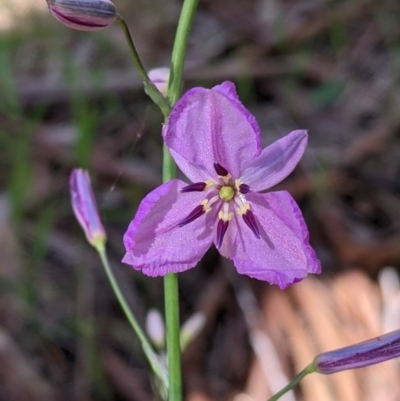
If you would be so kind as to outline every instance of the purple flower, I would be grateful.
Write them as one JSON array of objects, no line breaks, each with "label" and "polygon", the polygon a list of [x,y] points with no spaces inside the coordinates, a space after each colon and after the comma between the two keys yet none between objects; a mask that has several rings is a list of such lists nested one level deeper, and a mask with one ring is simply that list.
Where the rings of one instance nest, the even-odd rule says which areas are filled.
[{"label": "purple flower", "polygon": [[84,231],[87,239],[90,244],[96,247],[105,243],[106,239],[106,234],[98,213],[96,202],[92,191],[90,178],[88,173],[86,170],[78,169],[74,169],[70,176],[70,189],[72,208],[77,219]]},{"label": "purple flower", "polygon": [[254,118],[239,101],[233,83],[226,82],[211,89],[195,88],[186,93],[175,106],[163,131],[164,141],[176,163],[192,183],[188,185],[177,178],[160,186],[144,198],[124,237],[126,252],[123,261],[150,276],[164,275],[171,272],[181,272],[195,266],[213,242],[221,254],[233,260],[239,273],[285,287],[304,278],[309,273],[320,273],[320,264],[308,241],[308,231],[298,207],[289,193],[285,191],[262,193],[281,181],[292,172],[304,152],[307,142],[307,132],[303,130],[294,131],[263,150],[261,146],[260,130]]},{"label": "purple flower", "polygon": [[49,9],[55,18],[64,25],[70,28],[85,31],[94,31],[102,29],[108,26],[114,22],[117,16],[117,11],[115,5],[109,0],[47,0]]},{"label": "purple flower", "polygon": [[329,374],[338,372],[344,370],[359,368],[364,367],[383,362],[390,359],[400,357],[400,329],[381,336],[353,345],[336,350],[320,354],[315,358],[313,363],[316,371],[323,374]]}]

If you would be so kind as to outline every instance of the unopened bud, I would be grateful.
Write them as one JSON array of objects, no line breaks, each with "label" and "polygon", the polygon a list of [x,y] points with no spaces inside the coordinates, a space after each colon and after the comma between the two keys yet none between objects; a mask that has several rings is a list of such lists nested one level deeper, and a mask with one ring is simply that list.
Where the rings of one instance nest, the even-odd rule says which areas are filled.
[{"label": "unopened bud", "polygon": [[329,374],[338,372],[344,370],[359,368],[364,367],[383,362],[390,359],[400,357],[400,329],[381,336],[356,344],[343,348],[328,352],[323,353],[316,356],[313,362],[316,371],[323,374]]},{"label": "unopened bud", "polygon": [[95,247],[103,246],[106,240],[106,234],[98,212],[96,203],[91,186],[90,176],[86,170],[78,169],[74,169],[70,176],[70,190],[72,207],[75,215],[84,232],[89,243]]},{"label": "unopened bud", "polygon": [[164,97],[166,97],[168,92],[168,88],[170,73],[170,69],[166,67],[161,67],[163,68],[156,68],[149,71],[148,74],[150,81],[154,84]]},{"label": "unopened bud", "polygon": [[94,31],[102,29],[108,26],[114,22],[117,16],[117,11],[115,5],[109,0],[47,0],[48,5],[51,12],[56,19],[67,27],[84,31]]},{"label": "unopened bud", "polygon": [[163,319],[160,312],[156,309],[150,309],[146,317],[146,330],[150,338],[153,343],[158,349],[162,349],[165,344],[165,328]]},{"label": "unopened bud", "polygon": [[205,318],[203,313],[197,312],[188,319],[182,326],[180,334],[181,349],[184,350],[189,343],[196,337],[203,328],[205,323]]}]

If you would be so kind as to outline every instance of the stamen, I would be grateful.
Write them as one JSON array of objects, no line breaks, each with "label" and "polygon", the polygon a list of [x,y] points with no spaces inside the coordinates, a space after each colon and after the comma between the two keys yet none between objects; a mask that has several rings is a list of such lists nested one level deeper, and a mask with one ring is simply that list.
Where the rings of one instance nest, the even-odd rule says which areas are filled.
[{"label": "stamen", "polygon": [[201,216],[206,212],[204,206],[202,205],[200,205],[196,207],[189,213],[189,215],[178,223],[178,227],[182,227],[192,222]]},{"label": "stamen", "polygon": [[257,224],[255,217],[251,210],[247,210],[247,212],[242,215],[242,217],[245,223],[251,230],[255,236],[256,238],[260,239],[261,237]]},{"label": "stamen", "polygon": [[204,199],[201,203],[204,207],[205,211],[208,212],[211,210],[211,206],[216,202],[220,200],[219,195],[216,195],[209,199]]},{"label": "stamen", "polygon": [[250,186],[249,186],[246,184],[240,184],[239,188],[239,192],[242,194],[246,194],[250,192],[251,190]]},{"label": "stamen", "polygon": [[218,222],[216,236],[216,246],[218,250],[221,246],[226,232],[229,224],[229,221],[225,221],[221,219]]},{"label": "stamen", "polygon": [[232,219],[234,214],[233,213],[229,211],[229,205],[230,204],[226,203],[222,206],[224,207],[219,211],[218,216],[219,219],[225,221],[229,221]]},{"label": "stamen", "polygon": [[238,206],[237,213],[241,216],[243,216],[250,208],[250,206],[243,195],[239,195],[234,198],[234,201],[237,206]]},{"label": "stamen", "polygon": [[207,184],[206,182],[196,182],[198,183],[193,183],[186,186],[181,189],[182,194],[183,193],[188,192],[202,192],[206,188]]},{"label": "stamen", "polygon": [[216,172],[217,172],[218,176],[224,177],[229,175],[229,172],[223,167],[218,163],[214,163],[214,167]]}]

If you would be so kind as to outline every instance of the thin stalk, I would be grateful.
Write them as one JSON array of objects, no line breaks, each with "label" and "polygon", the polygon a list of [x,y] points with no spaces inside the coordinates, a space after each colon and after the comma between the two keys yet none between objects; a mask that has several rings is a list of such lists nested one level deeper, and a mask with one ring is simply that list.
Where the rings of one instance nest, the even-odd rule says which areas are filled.
[{"label": "thin stalk", "polygon": [[[182,401],[182,384],[181,361],[179,309],[179,297],[178,278],[176,274],[171,273],[164,276],[164,286],[167,345],[168,371],[169,384],[168,401]],[[172,106],[177,102],[181,95],[182,89],[182,80],[187,44],[190,31],[197,6],[199,0],[184,0],[176,33],[171,60],[171,67],[168,91],[168,96],[169,102]],[[163,181],[166,182],[176,177],[176,166],[168,150],[164,144],[163,159]],[[164,116],[166,124],[168,115]]]},{"label": "thin stalk", "polygon": [[190,31],[199,0],[185,0],[182,7],[179,23],[177,28],[171,60],[171,67],[168,92],[168,98],[171,105],[175,105],[181,94],[182,88],[184,64],[188,39]]},{"label": "thin stalk", "polygon": [[126,317],[139,339],[141,343],[144,352],[154,372],[166,388],[168,388],[168,384],[167,373],[164,366],[155,352],[152,346],[138,323],[121,291],[110,266],[104,245],[100,243],[95,246],[96,250],[97,250],[106,273],[108,279],[116,297]]},{"label": "thin stalk", "polygon": [[128,27],[125,21],[122,17],[122,16],[118,14],[117,16],[117,20],[121,27],[125,36],[125,38],[127,42],[133,59],[137,69],[143,80],[145,80],[149,81],[149,76],[148,78],[147,72],[142,63],[135,46],[131,35]]},{"label": "thin stalk", "polygon": [[132,56],[133,60],[138,71],[140,75],[143,80],[144,87],[146,92],[153,101],[161,110],[166,119],[170,113],[171,107],[168,102],[158,89],[150,80],[137,51],[128,27],[125,21],[119,13],[117,16],[117,20],[123,32]]},{"label": "thin stalk", "polygon": [[309,365],[304,369],[288,384],[277,393],[267,400],[270,401],[275,401],[277,400],[283,395],[294,388],[305,376],[311,373],[315,372],[315,367],[313,363]]},{"label": "thin stalk", "polygon": [[164,280],[165,308],[166,326],[166,339],[168,362],[169,389],[168,398],[169,401],[182,401],[182,384],[181,369],[180,346],[180,332],[179,309],[179,302],[178,279],[177,274],[172,273],[165,275]]}]

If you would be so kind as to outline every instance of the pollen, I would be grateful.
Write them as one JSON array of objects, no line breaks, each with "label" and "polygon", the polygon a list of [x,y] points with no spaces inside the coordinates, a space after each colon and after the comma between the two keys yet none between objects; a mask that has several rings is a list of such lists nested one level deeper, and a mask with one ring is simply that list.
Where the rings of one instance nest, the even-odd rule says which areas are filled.
[{"label": "pollen", "polygon": [[218,218],[223,221],[226,222],[230,221],[233,217],[233,213],[232,212],[228,212],[224,211],[221,210],[218,214]]},{"label": "pollen", "polygon": [[219,191],[219,197],[226,202],[229,202],[234,197],[235,193],[234,189],[230,186],[222,186],[220,190]]}]

